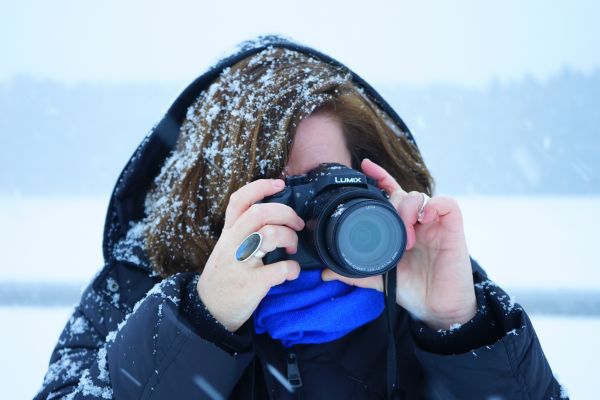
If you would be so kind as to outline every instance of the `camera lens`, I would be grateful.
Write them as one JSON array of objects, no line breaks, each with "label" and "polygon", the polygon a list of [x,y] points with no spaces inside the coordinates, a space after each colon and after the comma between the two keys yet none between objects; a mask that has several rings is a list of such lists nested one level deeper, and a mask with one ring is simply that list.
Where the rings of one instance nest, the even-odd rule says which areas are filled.
[{"label": "camera lens", "polygon": [[344,224],[340,230],[340,234],[343,239],[340,246],[340,250],[345,253],[356,252],[356,259],[360,259],[367,261],[375,254],[380,253],[381,249],[381,233],[382,227],[381,220],[376,221],[357,217],[355,214],[351,219]]},{"label": "camera lens", "polygon": [[356,199],[346,204],[340,204],[331,217],[327,228],[326,239],[329,248],[335,261],[346,269],[346,275],[363,276],[381,274],[395,266],[403,252],[405,247],[406,237],[404,225],[393,208],[384,204],[380,201],[368,199]]}]

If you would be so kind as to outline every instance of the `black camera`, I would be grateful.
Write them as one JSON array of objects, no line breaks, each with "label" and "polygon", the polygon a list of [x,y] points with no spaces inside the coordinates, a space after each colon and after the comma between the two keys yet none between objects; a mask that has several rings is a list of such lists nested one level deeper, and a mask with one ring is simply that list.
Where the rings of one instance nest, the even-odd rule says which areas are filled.
[{"label": "black camera", "polygon": [[390,202],[385,192],[376,187],[376,182],[362,173],[340,164],[329,163],[321,165],[306,174],[286,177],[286,186],[281,192],[263,199],[263,203],[275,202],[285,204],[293,208],[305,222],[305,227],[298,235],[298,250],[296,254],[288,254],[282,247],[265,255],[263,262],[267,264],[286,259],[297,260],[302,268],[318,269],[326,267],[346,277],[363,277],[382,274],[396,266],[406,247],[406,229],[403,222]]}]

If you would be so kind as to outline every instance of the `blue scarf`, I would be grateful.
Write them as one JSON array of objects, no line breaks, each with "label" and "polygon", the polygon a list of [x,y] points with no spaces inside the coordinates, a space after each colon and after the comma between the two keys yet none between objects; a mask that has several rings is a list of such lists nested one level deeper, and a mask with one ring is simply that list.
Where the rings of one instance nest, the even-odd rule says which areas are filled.
[{"label": "blue scarf", "polygon": [[292,281],[287,281],[282,284],[272,288],[256,309],[254,317],[255,331],[258,334],[268,333],[272,338],[280,340],[286,348],[297,344],[322,343],[332,341],[344,336],[353,330],[377,318],[384,311],[384,294],[373,289],[358,288],[338,281],[331,281],[325,282],[321,280],[321,270],[302,270],[298,278]]}]

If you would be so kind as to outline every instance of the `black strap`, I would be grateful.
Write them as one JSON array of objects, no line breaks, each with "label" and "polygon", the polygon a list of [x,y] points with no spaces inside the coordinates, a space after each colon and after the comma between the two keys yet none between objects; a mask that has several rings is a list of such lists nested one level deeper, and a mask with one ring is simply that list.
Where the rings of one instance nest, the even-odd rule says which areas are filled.
[{"label": "black strap", "polygon": [[388,326],[388,340],[389,338],[387,353],[387,374],[388,396],[389,399],[394,399],[394,395],[397,389],[397,358],[395,337],[396,333],[394,330],[394,323],[396,319],[396,294],[397,274],[396,267],[386,273],[384,277],[386,318]]}]

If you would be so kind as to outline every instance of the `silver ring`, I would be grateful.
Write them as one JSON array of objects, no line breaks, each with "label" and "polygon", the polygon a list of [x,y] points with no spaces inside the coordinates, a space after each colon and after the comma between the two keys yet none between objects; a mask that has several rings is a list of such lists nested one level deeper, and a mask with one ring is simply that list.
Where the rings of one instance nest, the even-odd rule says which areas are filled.
[{"label": "silver ring", "polygon": [[418,212],[418,216],[417,220],[421,220],[424,214],[424,211],[425,207],[431,198],[425,193],[421,192],[420,194],[421,194],[423,198],[423,202]]},{"label": "silver ring", "polygon": [[[258,257],[262,257],[265,253],[260,250],[263,240],[263,236],[258,232],[253,232],[244,239],[237,248],[235,256],[238,261],[242,262],[246,261],[254,256]],[[262,253],[262,256],[259,254]]]}]

